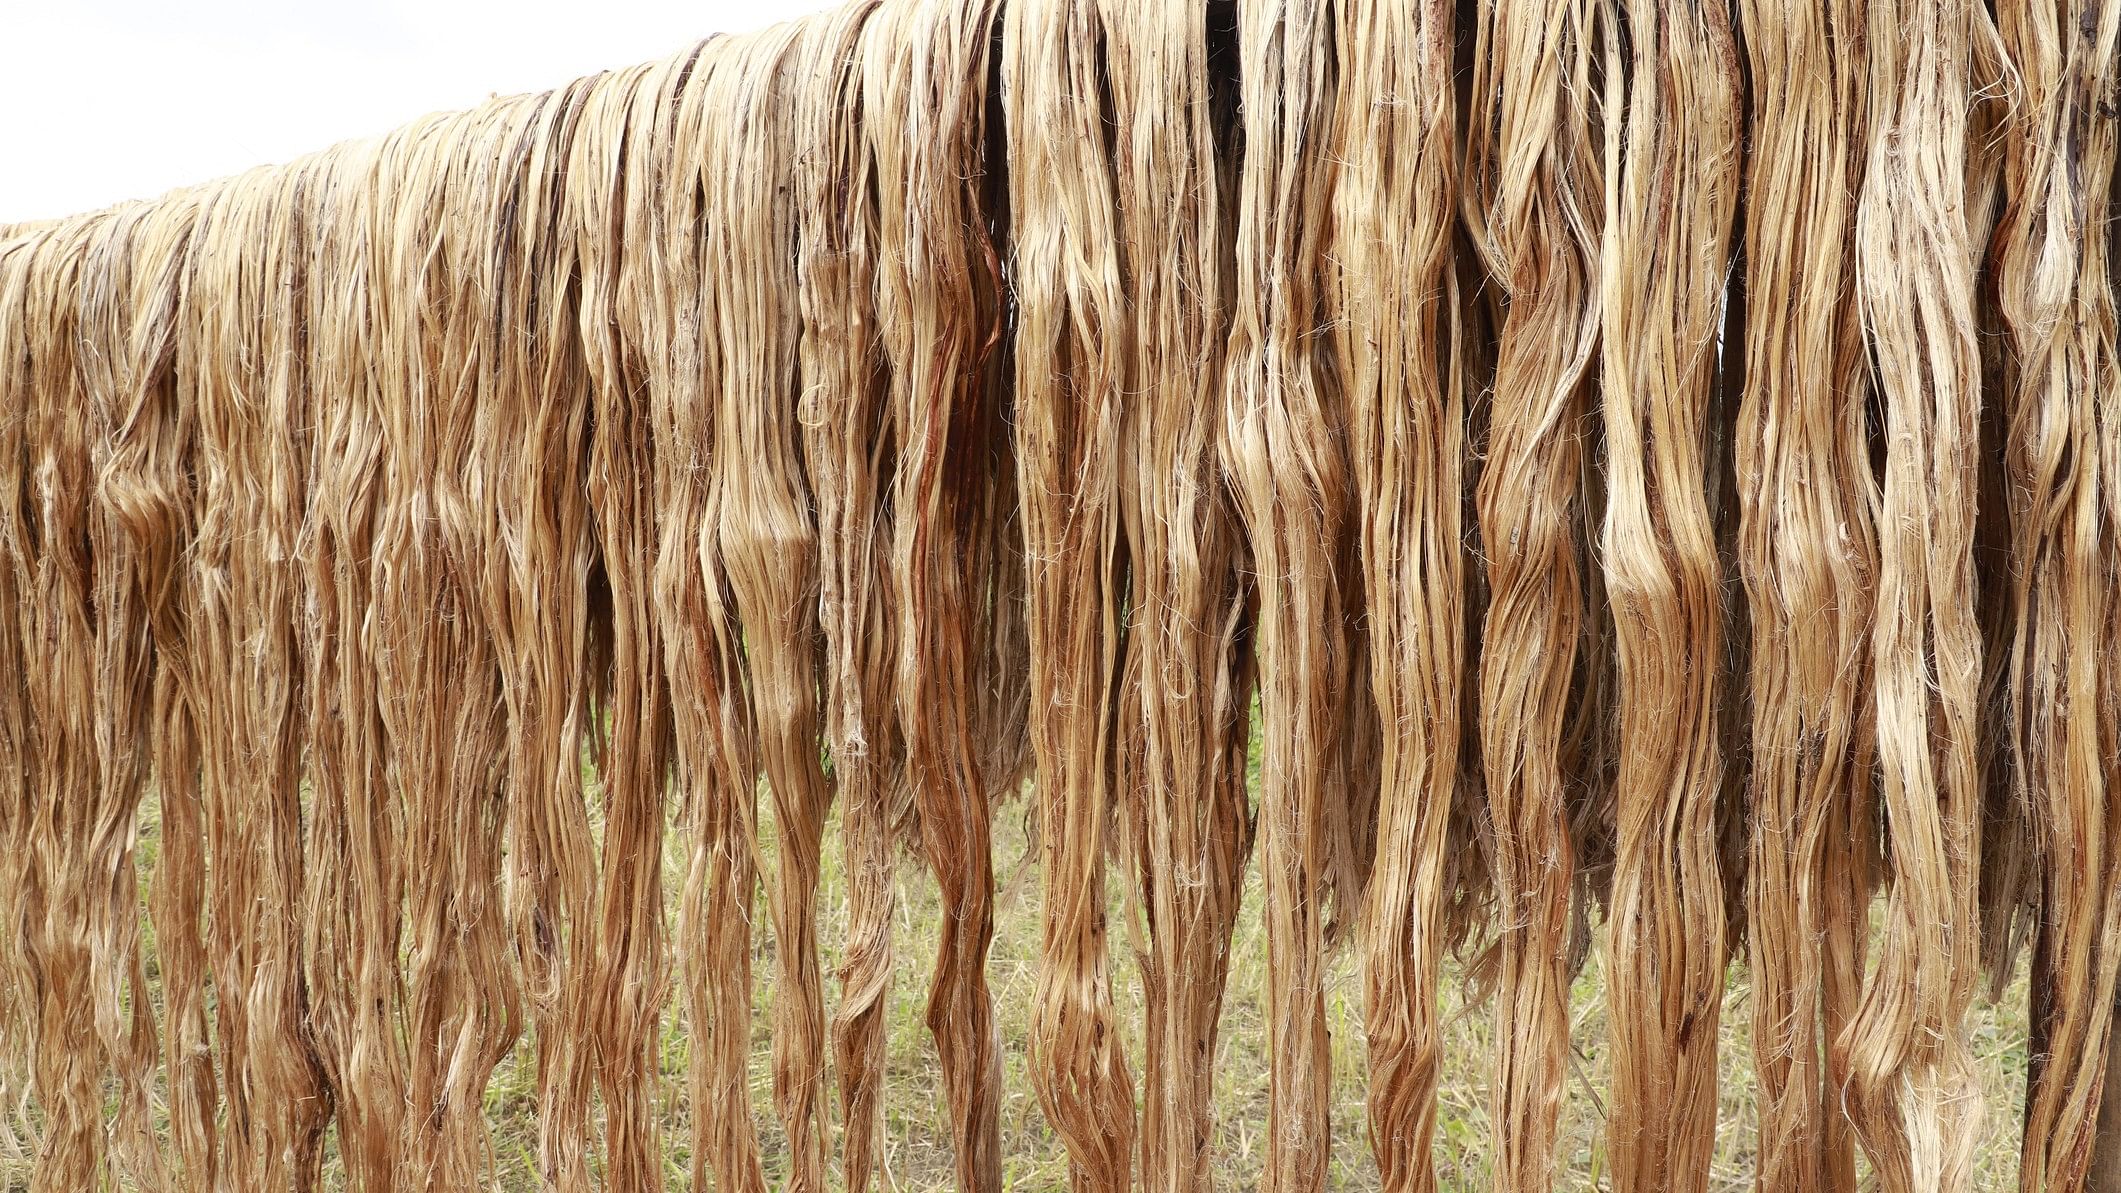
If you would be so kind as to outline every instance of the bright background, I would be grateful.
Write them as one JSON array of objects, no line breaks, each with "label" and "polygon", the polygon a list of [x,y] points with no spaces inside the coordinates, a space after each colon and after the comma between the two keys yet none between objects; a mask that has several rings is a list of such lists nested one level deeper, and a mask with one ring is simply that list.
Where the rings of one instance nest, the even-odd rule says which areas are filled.
[{"label": "bright background", "polygon": [[492,96],[547,89],[581,75],[673,54],[713,32],[746,30],[830,5],[822,0],[242,0],[0,0],[0,190],[0,223],[55,217],[279,162],[348,138],[378,134],[430,111],[465,108]]}]

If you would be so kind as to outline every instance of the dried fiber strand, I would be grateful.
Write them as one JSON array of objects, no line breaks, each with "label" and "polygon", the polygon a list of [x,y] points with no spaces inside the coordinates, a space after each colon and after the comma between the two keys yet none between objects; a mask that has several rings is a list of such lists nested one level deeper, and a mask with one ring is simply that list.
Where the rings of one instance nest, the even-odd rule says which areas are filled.
[{"label": "dried fiber strand", "polygon": [[1999,399],[2008,409],[2007,465],[2012,547],[2008,701],[2015,805],[2028,813],[2041,885],[2033,994],[2036,1046],[2029,1075],[2020,1189],[2081,1189],[2091,1171],[2092,1142],[2111,1039],[2117,962],[2121,963],[2121,909],[2113,901],[2121,870],[2111,840],[2118,821],[2114,798],[2112,643],[2117,544],[2108,442],[2115,433],[2111,392],[2121,380],[2109,255],[2116,160],[2115,98],[2121,5],[2025,2],[1998,5],[1996,16],[2015,87],[2005,131],[2004,210],[1990,262],[2009,347],[2009,374]]},{"label": "dried fiber strand", "polygon": [[36,1126],[28,1116],[35,1045],[36,987],[33,928],[26,911],[32,874],[30,838],[36,779],[27,689],[30,641],[24,637],[24,584],[28,569],[30,410],[35,361],[28,306],[40,241],[17,226],[0,243],[0,599],[6,610],[0,617],[0,918],[5,948],[0,948],[0,1152],[13,1162],[27,1162],[36,1148]]},{"label": "dried fiber strand", "polygon": [[101,901],[95,899],[89,867],[100,785],[94,739],[95,638],[89,527],[93,479],[84,362],[95,342],[80,324],[86,259],[114,216],[106,213],[70,221],[44,235],[31,252],[19,316],[28,342],[36,346],[19,399],[27,449],[22,537],[16,581],[24,659],[39,658],[23,675],[29,756],[20,914],[24,917],[34,1096],[44,1115],[33,1186],[39,1189],[93,1188],[109,1175],[101,1086],[110,1062],[96,1031],[93,941]]},{"label": "dried fiber strand", "polygon": [[1869,9],[1869,146],[1857,217],[1857,284],[1883,409],[1884,450],[1878,599],[1872,641],[1880,781],[1891,873],[1878,966],[1844,1035],[1851,1049],[1847,1112],[1886,1192],[1967,1189],[1983,1104],[1961,1023],[1978,977],[1981,784],[1977,756],[1981,646],[1971,573],[1981,373],[1974,338],[1974,249],[1968,147],[1971,61],[1981,16],[1960,0],[1894,0]]},{"label": "dried fiber strand", "polygon": [[801,59],[795,25],[784,25],[728,44],[708,77],[701,99],[722,130],[706,139],[700,174],[707,228],[706,329],[711,329],[711,374],[719,377],[714,450],[714,526],[734,612],[740,620],[757,762],[771,793],[778,846],[775,865],[765,868],[777,963],[773,1055],[773,1097],[788,1149],[784,1189],[808,1191],[823,1189],[824,1012],[815,905],[829,795],[821,760],[817,533],[801,457],[799,342],[792,126]]},{"label": "dried fiber strand", "polygon": [[1231,145],[1230,7],[1114,3],[1100,9],[1110,99],[1122,293],[1129,319],[1120,376],[1120,526],[1128,568],[1128,752],[1123,811],[1143,918],[1140,1155],[1142,1185],[1159,1193],[1189,1193],[1211,1187],[1215,1043],[1252,826],[1244,778],[1251,686],[1247,584],[1238,566],[1239,526],[1220,468],[1221,402],[1234,226],[1229,210],[1235,161]]},{"label": "dried fiber strand", "polygon": [[903,756],[893,711],[894,658],[885,553],[891,541],[889,495],[895,439],[889,421],[875,304],[877,230],[864,131],[859,68],[861,42],[879,5],[857,2],[811,28],[805,48],[805,75],[794,132],[799,234],[800,366],[804,385],[800,415],[818,535],[820,628],[824,638],[823,718],[840,821],[847,918],[838,973],[840,992],[831,1032],[840,1092],[843,1180],[850,1193],[866,1191],[879,1163],[895,868],[893,800],[903,798]]},{"label": "dried fiber strand", "polygon": [[1325,300],[1315,266],[1328,242],[1333,179],[1329,147],[1334,115],[1333,13],[1323,0],[1241,0],[1238,9],[1244,157],[1237,182],[1236,265],[1221,451],[1247,535],[1257,587],[1257,642],[1262,752],[1258,818],[1268,956],[1269,1143],[1262,1188],[1279,1193],[1323,1188],[1329,1149],[1327,1093],[1331,1063],[1322,990],[1333,804],[1345,795],[1328,778],[1343,763],[1338,732],[1350,689],[1350,661],[1337,565],[1347,512],[1348,484],[1339,396],[1318,336]]},{"label": "dried fiber strand", "polygon": [[660,1190],[663,1172],[653,1105],[654,1046],[667,977],[661,892],[664,792],[671,749],[670,702],[655,613],[656,451],[650,416],[657,389],[644,376],[665,342],[624,325],[641,301],[662,293],[641,275],[656,244],[627,234],[662,196],[632,175],[649,167],[656,155],[646,151],[667,92],[683,74],[684,58],[604,76],[586,97],[569,148],[561,235],[571,238],[579,285],[577,320],[590,396],[590,444],[585,479],[596,554],[589,692],[596,730],[591,743],[603,813],[596,910],[596,952],[585,986],[581,1024],[599,1044],[590,1059],[603,1105],[605,1179],[624,1188]]},{"label": "dried fiber strand", "polygon": [[482,1113],[484,1086],[519,1031],[520,999],[497,898],[506,784],[495,641],[479,615],[477,573],[497,542],[479,487],[488,467],[476,454],[475,413],[494,398],[479,385],[490,324],[487,236],[497,167],[489,145],[506,142],[533,111],[533,102],[518,99],[445,120],[383,161],[396,200],[375,210],[375,245],[391,252],[372,267],[386,300],[374,302],[382,375],[385,499],[379,504],[374,546],[373,599],[382,728],[391,745],[386,780],[402,788],[408,856],[405,909],[404,1017],[412,1114],[407,1120],[405,1187],[475,1188],[488,1150]]},{"label": "dried fiber strand", "polygon": [[162,205],[129,205],[113,214],[83,262],[88,274],[80,294],[82,330],[103,346],[83,359],[95,486],[87,548],[94,575],[95,677],[95,751],[100,773],[88,861],[88,893],[105,905],[84,907],[92,931],[92,973],[96,1025],[116,1086],[111,1139],[119,1169],[132,1185],[153,1189],[166,1181],[150,1105],[157,1068],[156,1028],[142,944],[134,850],[136,824],[153,760],[156,675],[162,658],[156,632],[169,633],[173,619],[168,602],[186,542],[190,497],[184,453],[188,427],[174,400],[174,324],[193,211],[182,197]]},{"label": "dried fiber strand", "polygon": [[1723,291],[1739,184],[1739,64],[1726,9],[1674,0],[1638,0],[1618,9],[1605,75],[1607,112],[1615,123],[1606,147],[1606,216],[1602,258],[1602,380],[1607,490],[1599,553],[1615,631],[1619,762],[1614,800],[1617,825],[1607,972],[1613,1057],[1610,1134],[1616,1190],[1705,1189],[1714,1150],[1717,1030],[1728,941],[1717,843],[1723,776],[1717,717],[1723,686],[1722,574],[1708,494]]},{"label": "dried fiber strand", "polygon": [[196,536],[192,557],[194,696],[208,852],[209,951],[226,1106],[223,1178],[240,1187],[311,1187],[329,1111],[324,1076],[307,1021],[299,916],[304,869],[299,786],[305,703],[295,621],[300,580],[296,550],[304,512],[308,375],[303,322],[313,211],[308,200],[314,161],[256,171],[219,188],[200,211],[186,301],[187,327],[200,363],[193,400],[198,427]]},{"label": "dried fiber strand", "polygon": [[1467,113],[1467,218],[1501,305],[1485,459],[1476,490],[1488,599],[1481,650],[1479,726],[1482,764],[1493,836],[1498,961],[1493,1125],[1496,1189],[1512,1193],[1550,1186],[1568,1046],[1570,899],[1576,864],[1565,758],[1572,680],[1585,626],[1584,582],[1575,528],[1583,510],[1581,421],[1600,331],[1596,254],[1603,218],[1600,129],[1591,74],[1600,35],[1591,6],[1559,0],[1544,5],[1479,4],[1472,106]]},{"label": "dried fiber strand", "polygon": [[[702,117],[717,103],[728,104],[747,87],[745,44],[721,38],[699,47],[688,62],[674,64],[666,105],[654,119],[659,141],[692,148],[659,165],[652,154],[631,155],[629,238],[653,249],[636,261],[627,293],[637,342],[647,350],[659,500],[661,540],[655,565],[656,612],[674,694],[675,758],[691,850],[678,927],[680,939],[698,943],[684,951],[687,1006],[697,1042],[691,1060],[695,1183],[710,1169],[726,1188],[764,1188],[759,1142],[748,1113],[751,915],[758,873],[755,721],[745,693],[743,642],[723,548],[724,509],[741,498],[719,474],[735,471],[721,452],[739,415],[724,407],[748,400],[741,371],[725,377],[719,307],[725,287],[717,241],[735,221],[722,192],[734,151],[714,142]],[[770,66],[781,54],[778,41],[761,44]]]},{"label": "dried fiber strand", "polygon": [[205,896],[205,847],[191,691],[189,570],[183,554],[192,541],[195,498],[193,455],[197,429],[188,404],[197,362],[185,345],[180,322],[199,200],[195,196],[170,196],[156,206],[141,240],[143,258],[134,277],[136,313],[131,349],[136,366],[136,403],[119,435],[129,496],[115,516],[125,524],[138,557],[135,581],[154,655],[143,699],[147,720],[134,730],[142,736],[160,826],[148,900],[155,970],[161,993],[162,1078],[167,1117],[171,1184],[212,1185],[218,1167],[214,1118],[219,1096],[207,1034],[206,957],[201,914]]},{"label": "dried fiber strand", "polygon": [[483,589],[499,662],[512,780],[504,894],[536,1057],[539,1113],[538,1169],[547,1186],[567,1190],[589,1188],[587,1148],[591,1073],[585,1050],[586,970],[595,940],[592,907],[596,866],[583,786],[582,749],[588,729],[586,673],[594,544],[586,494],[589,389],[580,338],[572,243],[562,224],[565,187],[557,177],[593,79],[548,93],[507,150],[514,181],[503,184],[492,249],[497,265],[493,280],[494,348],[487,385],[543,397],[537,402],[495,400],[481,405],[476,450],[492,464],[497,545]]},{"label": "dried fiber strand", "polygon": [[1735,449],[1740,563],[1751,618],[1748,945],[1761,1143],[1760,1188],[1836,1192],[1854,1190],[1853,1141],[1839,1106],[1847,1059],[1836,1042],[1854,1010],[1863,974],[1870,898],[1869,825],[1874,819],[1869,634],[1877,565],[1877,492],[1870,465],[1869,377],[1852,288],[1851,254],[1864,115],[1865,27],[1858,5],[1786,6],[1769,3],[1742,10],[1751,70],[1751,139],[1746,196],[1746,378]]},{"label": "dried fiber strand", "polygon": [[1015,431],[1029,600],[1030,682],[1040,697],[1029,706],[1040,831],[1040,959],[1031,1028],[1032,1078],[1047,1118],[1068,1150],[1072,1190],[1113,1191],[1131,1188],[1135,1129],[1134,1097],[1111,990],[1105,876],[1118,775],[1122,608],[1128,594],[1120,541],[1121,381],[1127,335],[1120,288],[1121,263],[1108,147],[1101,17],[1095,0],[1015,0],[1002,24],[1002,80],[1009,160],[1015,331]]},{"label": "dried fiber strand", "polygon": [[990,0],[919,0],[879,10],[863,41],[863,111],[878,203],[877,318],[892,377],[888,399],[899,436],[890,567],[898,644],[896,700],[923,854],[940,887],[943,925],[926,1017],[938,1050],[950,1117],[957,1185],[967,1193],[999,1188],[998,1057],[984,964],[993,931],[989,780],[972,707],[983,612],[996,584],[989,541],[994,464],[990,439],[998,421],[990,369],[1000,334],[998,262],[983,204],[987,157],[985,88],[995,10]]},{"label": "dried fiber strand", "polygon": [[1360,510],[1359,571],[1368,623],[1367,682],[1382,728],[1375,854],[1363,933],[1371,1139],[1384,1189],[1429,1190],[1437,1185],[1430,1152],[1442,1051],[1436,1004],[1449,898],[1444,852],[1458,780],[1464,644],[1464,575],[1460,525],[1464,469],[1464,417],[1457,389],[1447,387],[1443,318],[1455,213],[1453,12],[1442,2],[1410,5],[1344,0],[1336,6],[1341,65],[1332,154],[1340,168],[1332,198],[1338,287],[1329,295],[1347,417],[1355,509]]},{"label": "dried fiber strand", "polygon": [[306,290],[308,324],[329,331],[309,338],[307,367],[318,406],[309,441],[307,501],[298,549],[302,584],[301,659],[307,681],[307,817],[303,952],[312,1028],[333,1101],[337,1146],[349,1183],[361,1189],[393,1189],[403,1177],[409,1130],[404,1096],[410,1063],[400,1036],[406,819],[400,791],[387,780],[390,748],[382,708],[390,684],[369,639],[377,610],[375,559],[386,486],[385,398],[381,371],[371,367],[380,328],[372,255],[376,250],[375,214],[394,187],[387,157],[401,151],[396,139],[340,147],[317,162],[311,190],[318,213],[309,261],[314,275],[340,280]]}]

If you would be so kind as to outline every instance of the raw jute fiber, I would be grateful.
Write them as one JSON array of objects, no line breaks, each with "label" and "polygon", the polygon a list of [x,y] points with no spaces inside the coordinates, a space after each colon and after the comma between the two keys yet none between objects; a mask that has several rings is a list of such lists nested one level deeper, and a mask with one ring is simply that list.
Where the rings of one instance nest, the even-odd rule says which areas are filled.
[{"label": "raw jute fiber", "polygon": [[[0,227],[0,1152],[40,1190],[480,1189],[522,1171],[550,1190],[895,1188],[891,1084],[922,1081],[962,1190],[1022,1187],[1003,1108],[1035,1105],[1078,1193],[1206,1193],[1233,1138],[1257,1148],[1272,1193],[1332,1187],[1336,1140],[1360,1139],[1383,1189],[1443,1188],[1434,1144],[1454,1105],[1483,1102],[1485,1181],[1499,1193],[1555,1188],[1572,1104],[1603,1116],[1602,1179],[1615,1191],[1708,1190],[1734,1150],[1773,1193],[1971,1193],[1982,1121],[2014,1123],[2028,1192],[2121,1185],[2113,1007],[2121,980],[2121,185],[2121,1],[2043,0],[857,0],[839,9],[108,211]],[[1265,926],[1263,1083],[1239,1122],[1217,1112],[1234,936],[1246,915]],[[1019,881],[993,842],[1020,815],[1037,843],[1026,1047],[1005,1047],[989,959]],[[1981,1088],[1967,1017],[2024,951],[2033,1037],[2022,1106]],[[911,883],[937,908],[918,1074],[905,1074],[891,1019]],[[1719,1016],[1748,1015],[1758,1136],[1719,1139]],[[520,1158],[497,1155],[492,1094],[505,1067],[535,1104]],[[1595,961],[1606,1020],[1595,1066],[1580,1058],[1581,974]],[[1493,1019],[1486,1055],[1446,1056],[1450,1007]],[[1367,1109],[1336,1121],[1333,1085],[1358,1065]]]}]

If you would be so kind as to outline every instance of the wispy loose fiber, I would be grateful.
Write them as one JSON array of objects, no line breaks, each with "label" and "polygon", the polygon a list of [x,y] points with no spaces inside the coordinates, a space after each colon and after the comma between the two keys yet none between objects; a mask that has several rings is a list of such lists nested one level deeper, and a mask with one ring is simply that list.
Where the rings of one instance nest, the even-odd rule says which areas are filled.
[{"label": "wispy loose fiber", "polygon": [[1892,878],[1877,969],[1844,1036],[1851,1048],[1846,1108],[1885,1191],[1968,1189],[1983,1103],[1961,1022],[1978,976],[1981,785],[1978,764],[1981,639],[1975,617],[1972,557],[1981,396],[1974,309],[1975,253],[1968,162],[1969,76],[1981,15],[1965,0],[1888,0],[1869,8],[1870,137],[1858,213],[1857,282],[1883,409],[1884,454],[1878,603],[1872,641],[1880,781]]},{"label": "wispy loose fiber", "polygon": [[1540,5],[1494,2],[1479,4],[1465,194],[1474,241],[1502,298],[1486,456],[1476,491],[1488,595],[1480,668],[1480,741],[1492,827],[1499,966],[1493,1124],[1496,1189],[1514,1193],[1550,1186],[1568,1046],[1570,894],[1575,875],[1565,763],[1572,679],[1585,617],[1576,528],[1582,509],[1582,416],[1599,334],[1599,280],[1594,267],[1603,217],[1599,115],[1591,76],[1599,34],[1589,5],[1555,0]]},{"label": "wispy loose fiber", "polygon": [[1336,7],[1341,66],[1332,154],[1338,165],[1331,255],[1340,272],[1330,300],[1347,415],[1355,508],[1359,511],[1360,572],[1369,632],[1367,682],[1383,729],[1375,853],[1363,930],[1371,1137],[1384,1189],[1427,1190],[1436,1187],[1430,1148],[1442,1051],[1436,999],[1447,928],[1449,870],[1444,855],[1458,778],[1465,627],[1461,523],[1465,467],[1463,399],[1447,377],[1444,305],[1454,294],[1448,256],[1455,220],[1455,120],[1453,11],[1446,5],[1341,0]]},{"label": "wispy loose fiber", "polygon": [[1606,67],[1607,116],[1615,122],[1607,150],[1602,379],[1608,491],[1599,551],[1614,622],[1619,720],[1615,855],[1607,974],[1613,1056],[1610,1136],[1616,1190],[1703,1189],[1714,1150],[1717,1044],[1727,936],[1717,840],[1724,765],[1718,731],[1724,657],[1722,575],[1708,493],[1724,288],[1739,184],[1739,63],[1726,8],[1677,0],[1632,0],[1621,8]]},{"label": "wispy loose fiber", "polygon": [[897,614],[897,704],[923,853],[940,889],[943,919],[927,1018],[937,1045],[949,1109],[958,1187],[968,1193],[999,1188],[998,1055],[984,964],[993,931],[993,878],[990,851],[990,740],[980,740],[974,708],[981,649],[993,640],[979,629],[996,585],[990,543],[994,478],[999,415],[990,370],[1001,333],[998,259],[989,234],[987,86],[995,9],[991,0],[916,0],[879,11],[863,41],[863,108],[878,200],[877,316],[892,379],[888,399],[899,436],[899,461],[892,494],[891,603]]},{"label": "wispy loose fiber", "polygon": [[2110,1049],[2117,964],[2121,964],[2121,859],[2112,836],[2121,823],[2113,733],[2117,688],[2112,654],[2121,616],[2112,596],[2121,578],[2112,440],[2121,374],[2110,250],[2115,185],[2117,52],[2121,52],[2121,3],[2062,4],[2025,0],[1998,5],[1997,18],[2015,85],[2005,136],[2005,211],[1992,256],[1999,307],[2009,338],[2007,491],[2010,495],[2012,625],[2008,688],[2016,803],[2029,813],[2040,877],[2040,922],[2032,985],[2035,1028],[2019,1184],[2023,1190],[2079,1190],[2091,1171],[2092,1143]]},{"label": "wispy loose fiber", "polygon": [[1751,136],[1746,197],[1746,378],[1735,449],[1740,563],[1751,619],[1748,931],[1753,1043],[1759,1086],[1760,1188],[1818,1193],[1854,1189],[1853,1142],[1840,1106],[1847,1065],[1835,1042],[1856,1008],[1869,929],[1873,803],[1869,612],[1877,572],[1876,487],[1870,464],[1869,375],[1853,291],[1854,198],[1862,164],[1866,31],[1856,4],[1788,5],[1748,3],[1743,16],[1751,68]]}]

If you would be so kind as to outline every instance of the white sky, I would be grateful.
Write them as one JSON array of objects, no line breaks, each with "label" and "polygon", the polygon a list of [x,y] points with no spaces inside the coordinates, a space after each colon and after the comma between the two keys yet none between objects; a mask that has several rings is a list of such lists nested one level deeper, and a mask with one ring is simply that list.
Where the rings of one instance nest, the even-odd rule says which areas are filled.
[{"label": "white sky", "polygon": [[0,0],[0,187],[0,223],[65,215],[285,160],[347,138],[377,134],[431,111],[467,107],[490,96],[551,88],[580,75],[676,53],[713,32],[745,30],[830,5],[826,0],[239,0]]}]

